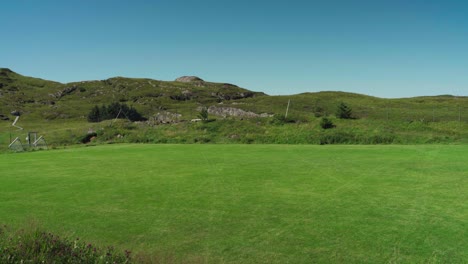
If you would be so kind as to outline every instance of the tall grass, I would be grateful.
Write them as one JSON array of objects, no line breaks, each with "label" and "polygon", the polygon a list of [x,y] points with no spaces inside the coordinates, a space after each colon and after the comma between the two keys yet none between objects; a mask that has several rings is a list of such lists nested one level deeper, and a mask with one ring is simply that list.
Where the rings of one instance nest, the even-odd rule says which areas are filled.
[{"label": "tall grass", "polygon": [[94,263],[98,264],[103,263],[132,263],[131,252],[126,250],[122,252],[116,250],[112,247],[99,247],[83,241],[79,238],[72,239],[67,237],[62,237],[52,233],[44,231],[34,226],[30,226],[25,229],[15,230],[5,225],[0,227],[0,263],[8,264],[23,263]]},{"label": "tall grass", "polygon": [[240,143],[255,144],[459,144],[468,143],[468,123],[464,122],[394,121],[363,119],[345,120],[328,117],[337,127],[325,130],[320,125],[321,117],[289,115],[287,120],[280,121],[276,117],[247,119],[231,118],[219,118],[211,122],[201,123],[184,122],[168,124],[152,125],[143,122],[133,123],[126,120],[110,120],[99,123],[92,123],[76,120],[64,124],[58,121],[45,122],[31,121],[26,122],[25,131],[12,130],[4,121],[0,134],[1,150],[6,151],[9,141],[10,133],[13,138],[20,137],[23,141],[27,135],[27,131],[36,131],[45,138],[50,148],[84,143],[90,131],[97,134],[89,144],[116,143],[171,143],[184,144],[219,143],[236,144]]}]

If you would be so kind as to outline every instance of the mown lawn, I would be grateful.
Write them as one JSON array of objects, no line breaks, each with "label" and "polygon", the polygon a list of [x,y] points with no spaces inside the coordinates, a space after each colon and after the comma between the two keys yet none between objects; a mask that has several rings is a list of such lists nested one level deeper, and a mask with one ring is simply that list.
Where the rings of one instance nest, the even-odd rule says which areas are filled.
[{"label": "mown lawn", "polygon": [[89,241],[162,256],[168,256],[176,261],[250,263],[467,263],[468,256],[468,146],[445,145],[395,146],[322,146],[300,145],[108,145],[13,154],[0,152],[0,223],[20,227],[33,220],[49,231],[80,237]]}]

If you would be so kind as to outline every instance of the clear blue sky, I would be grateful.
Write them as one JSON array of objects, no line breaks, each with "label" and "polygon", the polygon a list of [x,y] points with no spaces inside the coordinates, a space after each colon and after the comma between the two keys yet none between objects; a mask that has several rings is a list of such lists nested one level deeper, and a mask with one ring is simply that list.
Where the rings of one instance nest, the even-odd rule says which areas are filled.
[{"label": "clear blue sky", "polygon": [[208,81],[233,83],[246,88],[271,94],[291,94],[329,90],[336,90],[360,93],[381,97],[404,97],[441,94],[468,95],[468,1],[376,0],[363,1],[343,0],[304,1],[206,0],[194,1],[168,0],[154,1],[134,0],[130,1],[90,0],[71,1],[33,0],[2,1],[0,9],[1,32],[0,67],[7,67],[21,74],[64,82],[109,78],[114,76],[143,77],[164,80],[172,80],[183,75],[196,75]]}]

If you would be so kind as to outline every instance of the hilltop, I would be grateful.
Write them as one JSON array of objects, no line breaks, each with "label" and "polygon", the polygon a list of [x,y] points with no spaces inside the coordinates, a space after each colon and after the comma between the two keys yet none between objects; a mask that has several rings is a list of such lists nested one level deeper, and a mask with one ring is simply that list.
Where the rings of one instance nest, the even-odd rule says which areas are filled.
[{"label": "hilltop", "polygon": [[[92,124],[87,122],[87,115],[93,107],[117,103],[126,104],[141,113],[149,121],[136,125],[125,125],[118,131],[105,130],[107,134],[99,138],[105,142],[114,141],[118,135],[126,135],[124,142],[171,142],[175,143],[194,142],[301,143],[416,143],[439,142],[465,142],[467,137],[465,127],[468,121],[468,97],[456,97],[449,95],[388,99],[353,93],[325,91],[283,96],[272,96],[227,83],[210,82],[196,76],[183,76],[173,81],[166,81],[143,78],[115,77],[103,80],[62,83],[24,76],[3,67],[0,71],[0,126],[3,131],[11,131],[12,110],[22,113],[21,122],[26,129],[38,130],[49,137],[49,141],[58,144],[76,143],[89,129],[100,131],[107,123]],[[340,102],[346,103],[352,110],[353,120],[340,120],[333,117]],[[190,120],[197,118],[202,108],[207,108],[211,119],[217,122],[196,125],[190,124]],[[322,117],[330,117],[338,126],[334,129],[324,132],[318,125]],[[288,118],[276,119],[284,115],[289,102]],[[0,134],[0,141],[8,142],[6,134]],[[174,124],[170,126],[159,126],[168,123]]]}]

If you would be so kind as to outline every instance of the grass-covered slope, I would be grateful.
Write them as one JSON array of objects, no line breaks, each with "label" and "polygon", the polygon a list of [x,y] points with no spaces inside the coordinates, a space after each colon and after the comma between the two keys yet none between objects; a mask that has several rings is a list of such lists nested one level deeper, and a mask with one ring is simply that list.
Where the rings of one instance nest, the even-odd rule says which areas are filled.
[{"label": "grass-covered slope", "polygon": [[0,72],[0,114],[7,115],[14,110],[22,112],[25,118],[47,120],[59,119],[64,120],[71,119],[86,120],[86,116],[94,105],[109,104],[113,102],[123,102],[135,107],[146,116],[151,116],[163,110],[177,111],[185,114],[196,111],[197,107],[215,104],[219,102],[259,96],[263,97],[264,93],[254,92],[226,83],[212,83],[203,81],[183,82],[177,81],[169,82],[147,79],[128,78],[118,77],[100,81],[87,81],[63,84],[24,76],[18,74],[8,69],[2,68]]},{"label": "grass-covered slope", "polygon": [[254,92],[226,83],[211,83],[198,79],[194,81],[161,81],[157,80],[117,77],[99,81],[87,81],[64,84],[20,75],[8,69],[2,68],[0,72],[0,114],[7,115],[14,110],[22,111],[26,118],[46,120],[63,119],[72,119],[85,120],[86,116],[94,105],[107,104],[114,102],[124,102],[134,107],[148,117],[165,110],[183,115],[182,119],[188,120],[196,117],[197,107],[222,106],[233,107],[257,113],[284,114],[289,100],[291,100],[290,113],[294,116],[309,116],[317,113],[333,115],[336,110],[336,106],[341,102],[345,102],[352,108],[355,117],[385,120],[414,121],[468,121],[468,97],[457,97],[446,95],[440,96],[394,99],[387,99],[357,94],[340,92],[322,92],[308,93],[286,96],[267,96],[259,92]]},{"label": "grass-covered slope", "polygon": [[[45,136],[52,145],[75,144],[90,130],[98,132],[97,142],[112,142],[195,143],[201,142],[226,143],[281,143],[314,144],[349,143],[355,144],[396,143],[464,143],[468,141],[468,97],[441,96],[389,99],[342,92],[318,92],[284,96],[270,96],[225,83],[211,83],[195,77],[187,77],[172,81],[116,77],[100,81],[87,81],[64,84],[23,76],[6,69],[0,69],[0,144],[7,146],[10,136],[25,138],[25,131],[36,131]],[[86,116],[95,105],[106,105],[115,102],[124,103],[134,108],[151,121],[160,114],[173,124],[160,125],[156,122],[114,125],[107,121],[102,123],[87,123]],[[206,124],[193,124],[188,121],[197,117],[202,106],[231,111],[246,111],[250,114],[264,114],[268,117],[230,116],[210,114],[210,118],[217,121]],[[353,120],[340,120],[335,118],[337,107],[342,101],[352,109]],[[22,114],[19,124],[26,130],[18,131],[11,127],[13,110],[19,110]],[[323,115],[335,122],[336,128],[325,131],[319,125]],[[277,122],[271,115],[283,116],[290,101],[287,123]]]},{"label": "grass-covered slope", "polygon": [[109,145],[103,146],[17,154],[0,154],[0,222],[15,226],[29,219],[39,222],[45,229],[82,238],[94,244],[110,244],[136,252],[142,250],[150,254],[168,255],[183,262],[234,263],[463,263],[468,258],[467,193],[468,188],[466,146],[302,146],[280,145]]}]

